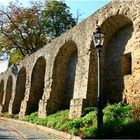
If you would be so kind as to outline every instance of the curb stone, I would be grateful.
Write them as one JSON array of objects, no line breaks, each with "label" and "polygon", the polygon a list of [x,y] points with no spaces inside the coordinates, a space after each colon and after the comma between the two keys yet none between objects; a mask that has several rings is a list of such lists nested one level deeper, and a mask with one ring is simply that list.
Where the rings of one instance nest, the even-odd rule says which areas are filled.
[{"label": "curb stone", "polygon": [[63,137],[64,139],[75,140],[83,140],[78,136],[74,136],[70,134],[60,131],[54,129],[39,125],[30,123],[31,122],[26,122],[19,120],[12,119],[3,117],[0,117],[0,120],[8,120],[19,124],[23,124],[24,125],[25,124],[31,127],[35,127],[39,129],[41,129],[51,134],[53,134],[57,136]]}]

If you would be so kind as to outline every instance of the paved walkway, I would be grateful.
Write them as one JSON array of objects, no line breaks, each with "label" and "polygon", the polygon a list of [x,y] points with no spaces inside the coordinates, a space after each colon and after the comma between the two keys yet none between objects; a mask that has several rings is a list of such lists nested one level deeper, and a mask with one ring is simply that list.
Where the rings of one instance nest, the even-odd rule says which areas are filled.
[{"label": "paved walkway", "polygon": [[27,139],[35,140],[33,139],[37,140],[41,140],[44,139],[42,140],[55,139],[65,139],[63,138],[59,138],[56,136],[50,134],[45,131],[38,129],[39,128],[28,126],[30,125],[21,124],[13,122],[13,121],[0,119],[0,140],[7,140],[5,139],[14,140],[29,140]]},{"label": "paved walkway", "polygon": [[17,133],[16,135],[14,130],[10,130],[2,126],[1,125],[0,123],[0,140],[5,140],[6,139],[13,140],[24,139],[19,137],[21,136],[17,136]]}]

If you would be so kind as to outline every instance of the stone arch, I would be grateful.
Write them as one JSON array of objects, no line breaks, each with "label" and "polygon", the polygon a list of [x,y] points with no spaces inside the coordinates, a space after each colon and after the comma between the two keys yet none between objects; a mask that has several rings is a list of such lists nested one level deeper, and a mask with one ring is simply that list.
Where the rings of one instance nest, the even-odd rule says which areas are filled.
[{"label": "stone arch", "polygon": [[18,75],[16,83],[15,97],[14,98],[12,109],[12,113],[14,114],[18,114],[20,110],[21,103],[24,98],[25,94],[25,90],[26,78],[26,71],[25,67],[22,67],[19,72]]},{"label": "stone arch", "polygon": [[13,79],[11,75],[8,77],[7,86],[6,84],[6,89],[5,100],[3,106],[3,111],[1,112],[7,112],[9,107],[9,103],[11,98],[12,93]]},{"label": "stone arch", "polygon": [[[105,38],[104,45],[102,49],[101,57],[102,61],[102,89],[104,104],[106,104],[107,100],[110,102],[117,102],[122,101],[123,92],[124,86],[123,76],[121,72],[122,57],[123,57],[126,46],[129,46],[128,43],[132,35],[133,29],[133,25],[132,21],[128,18],[122,15],[118,15],[116,16],[112,16],[107,19],[101,24],[101,28],[102,30],[105,34]],[[87,93],[87,100],[86,102],[91,105],[95,105],[97,101],[97,87],[98,82],[97,75],[98,75],[97,71],[97,59],[96,50],[94,47],[93,42],[91,42],[90,49],[90,58],[89,71],[89,75]],[[113,73],[117,73],[116,77]],[[113,86],[113,83],[117,83],[115,84]],[[116,43],[115,45],[112,43]],[[116,64],[117,61],[117,66]]]},{"label": "stone arch", "polygon": [[103,78],[103,93],[104,99],[105,99],[111,103],[118,102],[122,101],[124,89],[124,76],[121,70],[122,68],[122,62],[123,56],[127,53],[131,53],[128,48],[130,47],[129,42],[131,38],[133,31],[133,24],[131,20],[123,15],[118,15],[116,16],[112,16],[107,19],[101,26],[102,30],[106,33],[106,38],[105,38],[103,54],[104,54],[102,59],[103,61],[103,74],[102,72]]},{"label": "stone arch", "polygon": [[3,98],[4,94],[4,82],[5,81],[1,80],[0,85],[0,105],[2,105]]},{"label": "stone arch", "polygon": [[130,18],[127,17],[123,15],[117,15],[115,16],[111,16],[104,21],[101,25],[101,28],[104,33],[105,33],[105,39],[104,44],[105,48],[104,46],[105,49],[108,44],[113,35],[120,29],[123,27],[128,26],[126,25],[130,25],[132,26],[133,24]]},{"label": "stone arch", "polygon": [[33,113],[31,112],[35,112],[38,111],[39,103],[39,101],[42,97],[44,89],[44,81],[45,73],[46,65],[46,61],[44,57],[42,56],[43,57],[39,57],[35,64],[32,72],[31,81],[31,86],[29,98],[26,110],[26,113],[27,115]]},{"label": "stone arch", "polygon": [[50,113],[50,114],[55,112],[58,110],[69,108],[70,104],[70,100],[73,98],[74,86],[75,78],[76,66],[78,59],[78,55],[77,46],[74,41],[69,41],[63,45],[60,49],[55,59],[53,69],[53,74],[52,78],[53,80],[51,90],[52,88],[51,94],[50,92],[50,97],[49,101],[51,108],[52,109],[47,111]]}]

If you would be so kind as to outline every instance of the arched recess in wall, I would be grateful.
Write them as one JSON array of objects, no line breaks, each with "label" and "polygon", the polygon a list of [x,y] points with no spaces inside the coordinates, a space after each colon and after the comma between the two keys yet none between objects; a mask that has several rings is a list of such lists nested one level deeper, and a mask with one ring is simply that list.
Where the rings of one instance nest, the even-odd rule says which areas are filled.
[{"label": "arched recess in wall", "polygon": [[1,112],[7,112],[8,110],[9,104],[11,97],[12,93],[13,79],[11,75],[8,77],[6,88],[5,100],[3,106],[3,110],[2,108],[3,111]]},{"label": "arched recess in wall", "polygon": [[131,52],[125,52],[126,48],[128,49],[130,40],[133,32],[133,24],[131,20],[123,15],[119,15],[115,16],[112,16],[107,19],[102,25],[101,27],[104,33],[105,32],[106,33],[105,38],[104,49],[103,53],[102,57],[103,55],[102,61],[103,59],[103,90],[104,100],[106,97],[106,101],[107,101],[111,103],[118,102],[122,101],[124,86],[124,76],[127,75],[131,74]]},{"label": "arched recess in wall", "polygon": [[[129,41],[132,35],[133,29],[133,25],[130,19],[122,15],[118,15],[116,16],[112,16],[105,20],[101,26],[102,31],[105,33],[105,39],[101,54],[102,64],[102,90],[104,105],[108,100],[110,103],[122,101],[123,91],[124,87],[124,83],[123,78],[125,74],[129,74],[130,70],[130,68],[128,68],[129,70],[122,72],[123,66],[128,64],[131,65],[129,62],[124,61],[127,64],[123,64],[123,57],[125,57],[124,53],[125,49],[129,45],[128,41]],[[98,81],[97,76],[98,75],[97,71],[97,59],[96,50],[93,45],[93,42],[91,42],[90,50],[90,57],[88,86],[87,91],[87,104],[88,102],[91,106],[92,105],[96,104],[97,100],[97,86]],[[129,60],[127,61],[131,61],[131,53],[127,53],[129,54],[126,56],[126,60],[128,58]],[[123,67],[127,68],[127,65]]]},{"label": "arched recess in wall", "polygon": [[15,97],[14,98],[12,109],[12,113],[14,114],[18,114],[20,110],[21,103],[24,98],[25,94],[25,90],[26,78],[26,69],[23,67],[22,67],[19,72],[18,75],[16,83]]},{"label": "arched recess in wall", "polygon": [[4,82],[5,81],[1,80],[0,85],[0,105],[2,105],[3,98],[4,94]]},{"label": "arched recess in wall", "polygon": [[77,62],[78,58],[78,53],[76,43],[72,41],[68,41],[65,45],[61,47],[55,59],[53,69],[53,74],[52,78],[53,80],[51,90],[52,88],[52,92],[51,92],[49,101],[50,101],[51,110],[49,110],[50,112],[50,114],[55,112],[58,110],[69,108],[70,102],[70,101],[73,97],[75,77],[76,67]]},{"label": "arched recess in wall", "polygon": [[39,57],[34,66],[32,73],[31,82],[31,86],[29,98],[26,110],[26,113],[27,115],[32,113],[33,112],[39,111],[38,110],[39,104],[39,100],[42,98],[44,87],[45,70],[46,68],[46,61],[44,57]]}]

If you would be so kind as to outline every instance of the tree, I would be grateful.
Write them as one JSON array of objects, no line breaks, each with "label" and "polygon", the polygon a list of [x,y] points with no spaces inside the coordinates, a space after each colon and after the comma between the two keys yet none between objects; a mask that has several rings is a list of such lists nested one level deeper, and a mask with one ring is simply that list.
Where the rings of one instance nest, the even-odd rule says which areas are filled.
[{"label": "tree", "polygon": [[62,1],[57,1],[55,0],[49,1],[50,0],[46,1],[46,10],[44,11],[44,15],[46,19],[46,23],[45,23],[48,28],[47,29],[47,33],[50,37],[54,38],[59,36],[69,29],[76,25],[76,21],[72,16],[72,14],[70,12],[70,8]]},{"label": "tree", "polygon": [[30,54],[34,52],[45,45],[47,42],[47,38],[52,39],[60,35],[75,25],[76,23],[74,18],[72,18],[72,14],[70,13],[69,8],[64,2],[52,1],[49,2],[47,1],[45,6],[40,3],[32,3],[30,7],[23,7],[17,2],[16,4],[11,2],[7,8],[5,9],[1,7],[0,10],[0,46],[1,56],[2,54],[2,49],[10,55],[10,59],[11,63],[15,63],[16,61],[20,61],[23,57]]},{"label": "tree", "polygon": [[19,51],[20,52],[22,56],[24,56],[33,52],[44,45],[46,43],[45,28],[42,24],[43,17],[41,11],[40,12],[41,5],[34,5],[30,8],[26,8],[20,7],[19,6],[12,3],[10,3],[6,10],[2,9],[0,11],[0,26],[1,30],[0,31],[2,35],[2,37],[1,39],[3,43],[1,44],[1,48],[5,48],[6,51],[9,51],[10,49],[10,53],[15,53],[13,52]]}]

